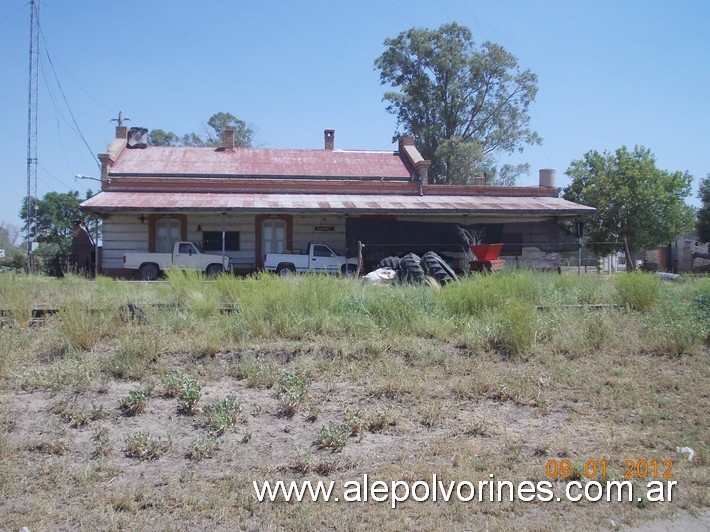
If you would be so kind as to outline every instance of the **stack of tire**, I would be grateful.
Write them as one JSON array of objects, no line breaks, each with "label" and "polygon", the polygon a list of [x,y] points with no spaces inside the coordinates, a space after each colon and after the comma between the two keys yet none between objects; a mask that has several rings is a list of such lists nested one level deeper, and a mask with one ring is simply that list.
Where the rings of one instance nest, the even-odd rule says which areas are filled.
[{"label": "stack of tire", "polygon": [[459,280],[456,274],[443,258],[433,251],[429,251],[420,257],[414,253],[409,253],[400,258],[395,256],[390,256],[383,259],[378,263],[377,268],[390,268],[396,271],[398,279],[401,283],[420,283],[424,282],[429,278],[435,279],[441,286]]}]

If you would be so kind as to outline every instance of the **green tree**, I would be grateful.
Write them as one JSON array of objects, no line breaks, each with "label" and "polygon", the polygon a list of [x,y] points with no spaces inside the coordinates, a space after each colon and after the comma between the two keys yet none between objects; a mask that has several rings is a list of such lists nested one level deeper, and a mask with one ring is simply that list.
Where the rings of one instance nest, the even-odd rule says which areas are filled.
[{"label": "green tree", "polygon": [[154,129],[149,132],[148,141],[149,145],[153,146],[157,146],[172,147],[181,145],[180,140],[177,135],[171,132],[167,132],[161,129]]},{"label": "green tree", "polygon": [[582,159],[572,161],[566,173],[573,181],[564,191],[564,198],[597,208],[592,220],[585,224],[586,237],[594,251],[600,254],[624,250],[624,242],[628,242],[629,254],[627,263],[632,264],[637,253],[674,240],[677,235],[693,227],[694,210],[683,201],[691,192],[692,176],[686,172],[670,172],[658,169],[653,154],[643,146],[637,146],[631,152],[624,146],[613,153],[592,151],[586,153]]},{"label": "green tree", "polygon": [[515,179],[515,172],[527,172],[528,165],[496,169],[497,154],[522,151],[525,144],[539,144],[541,140],[537,133],[530,129],[528,110],[537,93],[537,78],[530,70],[519,70],[517,59],[498,44],[487,42],[476,48],[470,29],[451,22],[435,30],[412,28],[385,42],[386,50],[375,62],[382,84],[391,86],[394,90],[385,92],[384,100],[388,102],[387,110],[397,117],[398,127],[413,135],[423,156],[432,161],[431,178],[436,183],[455,184],[470,183],[475,176],[484,175],[494,180],[502,175],[508,180]]},{"label": "green tree", "polygon": [[[69,252],[71,245],[72,234],[75,221],[84,220],[84,216],[79,207],[81,200],[78,191],[70,191],[66,193],[49,192],[40,199],[31,199],[35,206],[33,219],[30,223],[27,218],[27,203],[30,198],[25,197],[19,214],[24,223],[22,232],[27,233],[29,222],[31,233],[38,243],[49,245],[50,248],[54,248],[65,254]],[[88,227],[92,230],[94,221],[89,220]]]},{"label": "green tree", "polygon": [[704,242],[710,242],[710,174],[707,174],[700,184],[698,197],[701,201],[701,206],[697,214],[696,229],[700,240]]},{"label": "green tree", "polygon": [[5,251],[6,256],[18,250],[18,241],[20,234],[20,229],[10,223],[0,222],[0,249],[6,250]]},{"label": "green tree", "polygon": [[255,131],[251,128],[243,121],[228,113],[219,112],[213,115],[208,121],[212,134],[208,131],[208,138],[207,143],[212,146],[218,146],[222,145],[222,132],[228,128],[234,129],[235,135],[235,147],[251,147]]},{"label": "green tree", "polygon": [[239,119],[229,113],[219,112],[211,116],[205,128],[205,137],[193,132],[185,134],[181,137],[172,132],[167,132],[161,129],[156,129],[149,132],[148,142],[152,146],[164,146],[173,147],[177,146],[192,147],[210,147],[222,145],[222,132],[229,127],[235,130],[235,147],[251,147],[254,136],[256,131],[247,125],[245,121]]}]

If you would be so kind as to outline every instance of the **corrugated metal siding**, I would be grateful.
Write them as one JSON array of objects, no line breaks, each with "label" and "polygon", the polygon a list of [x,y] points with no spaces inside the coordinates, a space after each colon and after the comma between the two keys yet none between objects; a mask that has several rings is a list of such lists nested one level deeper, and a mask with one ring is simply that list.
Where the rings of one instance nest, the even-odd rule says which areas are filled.
[{"label": "corrugated metal siding", "polygon": [[340,150],[306,150],[251,148],[237,148],[232,151],[209,148],[179,148],[149,147],[145,149],[123,150],[110,171],[110,175],[138,175],[265,176],[351,177],[410,178],[411,171],[397,152],[344,151]]}]

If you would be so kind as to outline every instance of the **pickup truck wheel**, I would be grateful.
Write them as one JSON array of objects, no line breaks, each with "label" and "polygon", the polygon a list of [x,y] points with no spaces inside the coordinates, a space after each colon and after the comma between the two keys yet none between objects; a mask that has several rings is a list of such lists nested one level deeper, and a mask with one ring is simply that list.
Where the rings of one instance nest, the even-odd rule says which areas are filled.
[{"label": "pickup truck wheel", "polygon": [[220,274],[223,273],[223,268],[221,265],[217,264],[211,264],[206,268],[205,273],[208,277],[215,277]]},{"label": "pickup truck wheel", "polygon": [[158,266],[154,264],[144,264],[140,267],[139,272],[141,279],[149,281],[153,281],[156,280],[160,272]]},{"label": "pickup truck wheel", "polygon": [[295,273],[296,273],[296,271],[294,267],[290,265],[281,265],[277,267],[276,273],[281,276],[289,276]]}]

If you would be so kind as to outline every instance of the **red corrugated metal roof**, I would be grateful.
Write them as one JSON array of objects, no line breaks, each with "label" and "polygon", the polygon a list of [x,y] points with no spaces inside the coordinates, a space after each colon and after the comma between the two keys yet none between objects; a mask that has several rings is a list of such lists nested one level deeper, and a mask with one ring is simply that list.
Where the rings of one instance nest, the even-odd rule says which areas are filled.
[{"label": "red corrugated metal roof", "polygon": [[411,170],[397,152],[275,149],[253,148],[236,148],[232,151],[212,148],[185,148],[150,147],[143,149],[123,149],[110,170],[109,175],[193,176],[274,176],[303,177],[354,177],[395,178],[410,179]]},{"label": "red corrugated metal roof", "polygon": [[325,194],[265,194],[166,192],[110,192],[102,192],[82,203],[82,209],[92,212],[139,211],[247,211],[302,212],[397,213],[415,214],[419,213],[522,214],[565,216],[574,216],[594,213],[594,209],[555,197],[450,196],[383,195]]}]

